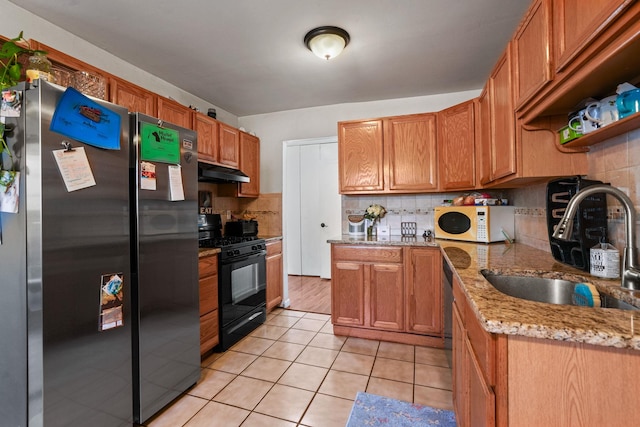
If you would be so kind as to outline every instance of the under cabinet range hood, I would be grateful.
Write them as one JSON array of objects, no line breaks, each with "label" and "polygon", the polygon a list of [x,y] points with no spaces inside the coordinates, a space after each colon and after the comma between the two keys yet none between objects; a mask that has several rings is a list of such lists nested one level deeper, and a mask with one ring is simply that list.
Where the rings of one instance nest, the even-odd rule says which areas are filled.
[{"label": "under cabinet range hood", "polygon": [[224,183],[246,183],[250,182],[250,178],[240,170],[202,162],[198,162],[198,180],[201,182]]}]

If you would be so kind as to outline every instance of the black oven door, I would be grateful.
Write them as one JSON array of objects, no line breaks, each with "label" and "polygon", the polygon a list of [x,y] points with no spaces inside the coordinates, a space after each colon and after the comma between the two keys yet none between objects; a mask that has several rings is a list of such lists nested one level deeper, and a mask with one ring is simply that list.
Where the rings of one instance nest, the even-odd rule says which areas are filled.
[{"label": "black oven door", "polygon": [[247,323],[256,321],[264,316],[266,304],[266,269],[265,250],[259,253],[239,259],[221,261],[219,272],[219,293],[220,325],[223,332],[231,330],[244,329]]}]

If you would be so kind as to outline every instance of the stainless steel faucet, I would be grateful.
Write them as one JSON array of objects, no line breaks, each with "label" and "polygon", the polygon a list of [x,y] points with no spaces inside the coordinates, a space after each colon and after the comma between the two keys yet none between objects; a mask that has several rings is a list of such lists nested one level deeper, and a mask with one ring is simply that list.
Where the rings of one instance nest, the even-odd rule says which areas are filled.
[{"label": "stainless steel faucet", "polygon": [[640,270],[638,267],[635,231],[636,221],[636,213],[632,201],[625,193],[618,189],[607,185],[600,184],[591,186],[581,190],[570,199],[563,216],[556,228],[552,236],[555,238],[563,240],[570,240],[573,229],[573,220],[579,205],[582,200],[591,195],[598,193],[603,193],[610,194],[621,202],[625,210],[626,230],[626,243],[621,267],[622,287],[633,290],[640,290]]}]

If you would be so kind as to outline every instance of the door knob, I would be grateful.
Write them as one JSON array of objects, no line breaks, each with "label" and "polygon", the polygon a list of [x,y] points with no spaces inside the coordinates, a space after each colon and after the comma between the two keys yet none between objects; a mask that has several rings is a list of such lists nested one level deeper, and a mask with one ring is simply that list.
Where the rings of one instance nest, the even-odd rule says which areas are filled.
[{"label": "door knob", "polygon": [[321,225],[319,225],[323,228],[327,227],[325,223],[321,223]]}]

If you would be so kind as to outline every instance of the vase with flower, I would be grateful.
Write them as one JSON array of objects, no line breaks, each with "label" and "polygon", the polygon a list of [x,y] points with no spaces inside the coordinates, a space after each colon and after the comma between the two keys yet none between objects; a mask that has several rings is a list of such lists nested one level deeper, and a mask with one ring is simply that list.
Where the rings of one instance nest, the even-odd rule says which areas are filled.
[{"label": "vase with flower", "polygon": [[386,209],[382,206],[378,204],[371,204],[366,210],[364,216],[369,222],[367,229],[367,236],[371,237],[377,234],[376,229],[376,222],[386,214]]}]

